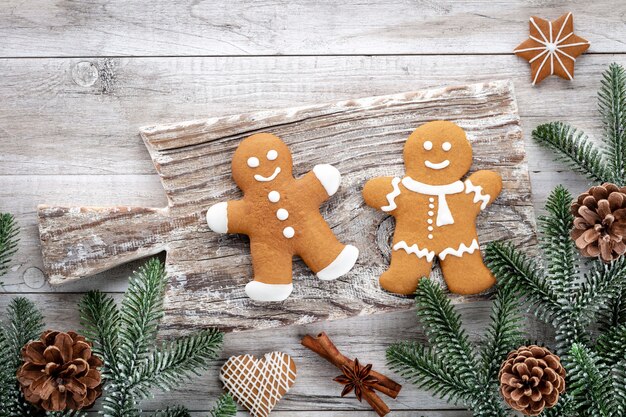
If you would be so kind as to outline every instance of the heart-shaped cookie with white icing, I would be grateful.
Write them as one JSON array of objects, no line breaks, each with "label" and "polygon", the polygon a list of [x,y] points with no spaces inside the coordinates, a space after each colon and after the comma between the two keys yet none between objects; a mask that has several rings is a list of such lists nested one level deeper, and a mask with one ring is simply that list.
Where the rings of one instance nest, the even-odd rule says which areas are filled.
[{"label": "heart-shaped cookie with white icing", "polygon": [[296,380],[296,364],[290,356],[281,352],[272,352],[264,355],[263,359],[258,359],[251,355],[243,355],[230,357],[222,367],[220,373],[220,379],[224,384],[225,388],[239,404],[248,409],[252,417],[268,417],[277,403],[289,390]]}]

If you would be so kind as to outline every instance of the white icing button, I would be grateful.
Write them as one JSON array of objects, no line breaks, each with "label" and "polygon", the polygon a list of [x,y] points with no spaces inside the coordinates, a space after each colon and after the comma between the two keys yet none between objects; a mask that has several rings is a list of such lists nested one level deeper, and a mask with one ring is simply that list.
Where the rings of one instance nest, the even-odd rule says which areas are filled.
[{"label": "white icing button", "polygon": [[269,202],[270,201],[274,203],[278,202],[280,199],[280,193],[276,191],[271,191],[268,195]]},{"label": "white icing button", "polygon": [[281,208],[277,210],[276,215],[278,219],[282,221],[286,220],[289,216],[288,210]]},{"label": "white icing button", "polygon": [[287,238],[292,238],[295,234],[295,230],[291,227],[287,227],[283,229],[283,235]]},{"label": "white icing button", "polygon": [[260,162],[258,158],[254,157],[250,157],[247,161],[247,165],[252,168],[255,168],[259,166],[260,164]]},{"label": "white icing button", "polygon": [[430,141],[425,141],[423,145],[424,149],[427,150],[431,150],[433,146],[432,142]]},{"label": "white icing button", "polygon": [[435,201],[433,197],[430,197],[429,200],[430,203],[433,203]]},{"label": "white icing button", "polygon": [[432,211],[428,211],[428,216],[433,216],[434,214],[434,212]]},{"label": "white icing button", "polygon": [[451,149],[451,144],[448,142],[444,142],[442,145],[442,149],[447,152],[448,151]]},{"label": "white icing button", "polygon": [[431,231],[433,231],[433,226],[428,226],[428,230]]},{"label": "white icing button", "polygon": [[431,219],[427,219],[427,223],[430,224],[434,223],[433,222],[433,220]]},{"label": "white icing button", "polygon": [[432,209],[434,209],[434,204],[429,204],[429,208]]},{"label": "white icing button", "polygon": [[431,234],[429,234],[428,237],[428,239],[433,239],[433,235]]},{"label": "white icing button", "polygon": [[267,154],[267,159],[271,161],[276,160],[278,156],[278,152],[275,150],[269,150]]}]

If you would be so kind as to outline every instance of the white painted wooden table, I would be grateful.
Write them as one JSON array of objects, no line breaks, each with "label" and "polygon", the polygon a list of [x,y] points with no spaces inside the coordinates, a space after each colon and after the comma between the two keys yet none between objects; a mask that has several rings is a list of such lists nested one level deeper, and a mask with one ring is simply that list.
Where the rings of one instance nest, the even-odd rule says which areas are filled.
[{"label": "white painted wooden table", "polygon": [[[626,3],[618,0],[579,1],[433,0],[358,1],[350,0],[297,1],[193,0],[95,0],[90,2],[58,0],[4,0],[0,6],[0,210],[15,213],[22,228],[20,251],[0,293],[0,312],[15,294],[25,294],[45,311],[49,326],[63,330],[77,327],[76,303],[84,291],[95,288],[117,294],[124,290],[131,266],[119,268],[102,276],[55,288],[46,285],[42,274],[36,222],[36,205],[43,202],[61,205],[106,205],[127,204],[158,207],[166,204],[165,196],[137,130],[144,125],[406,91],[482,80],[512,78],[515,84],[528,155],[535,206],[539,212],[549,191],[560,182],[576,193],[586,189],[586,181],[552,160],[554,155],[535,146],[529,134],[537,124],[557,119],[573,123],[598,139],[602,133],[595,100],[601,73],[611,61],[626,64]],[[352,399],[340,399],[338,386],[330,381],[338,372],[298,345],[301,335],[326,330],[342,349],[384,371],[384,349],[397,339],[424,338],[412,311],[311,325],[227,336],[223,357],[244,352],[258,353],[278,349],[291,353],[299,364],[300,377],[292,392],[281,402],[274,415],[302,417],[374,416],[367,407]],[[568,11],[574,12],[576,32],[592,42],[587,54],[578,59],[574,81],[550,78],[537,87],[531,87],[528,64],[510,53],[527,35],[528,16],[535,15],[553,19]],[[218,363],[203,376],[171,393],[158,394],[143,407],[149,410],[177,402],[202,415],[219,393]],[[398,400],[389,402],[396,416],[466,416],[470,414],[407,384]],[[484,332],[490,305],[487,301],[459,305],[472,339],[478,341]],[[529,337],[541,339],[550,331],[529,319]]]}]

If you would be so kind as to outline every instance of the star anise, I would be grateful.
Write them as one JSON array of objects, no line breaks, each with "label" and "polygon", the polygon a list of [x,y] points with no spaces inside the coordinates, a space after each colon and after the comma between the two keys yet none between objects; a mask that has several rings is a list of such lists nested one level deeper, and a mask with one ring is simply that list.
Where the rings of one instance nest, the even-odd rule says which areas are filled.
[{"label": "star anise", "polygon": [[368,390],[373,392],[374,390],[371,385],[378,383],[378,379],[371,375],[372,364],[369,364],[364,367],[360,366],[358,359],[355,359],[353,366],[343,365],[342,370],[343,374],[333,379],[344,386],[341,395],[342,398],[354,390],[358,400],[361,401],[362,399],[363,390]]}]

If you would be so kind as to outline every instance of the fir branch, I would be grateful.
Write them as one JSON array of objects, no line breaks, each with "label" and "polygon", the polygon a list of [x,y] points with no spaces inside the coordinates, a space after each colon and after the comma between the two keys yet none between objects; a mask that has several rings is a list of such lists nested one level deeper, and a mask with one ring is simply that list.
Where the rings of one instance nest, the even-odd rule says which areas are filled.
[{"label": "fir branch", "polygon": [[43,317],[34,304],[26,298],[18,297],[12,300],[8,306],[6,315],[7,321],[0,329],[0,353],[3,359],[0,363],[0,417],[38,417],[44,414],[24,399],[16,377],[16,372],[22,363],[21,352],[22,347],[28,342],[39,338],[44,328]]},{"label": "fir branch", "polygon": [[152,417],[189,417],[191,416],[187,408],[180,406],[175,407],[169,407],[164,410],[158,411],[153,414]]},{"label": "fir branch", "polygon": [[21,354],[21,348],[30,341],[38,339],[41,335],[44,329],[44,321],[43,316],[33,302],[23,297],[16,297],[10,303],[7,309],[7,316],[8,322],[5,330],[7,339],[10,345],[9,357],[3,357],[3,361],[7,361],[16,371],[22,361]]},{"label": "fir branch", "polygon": [[577,317],[583,326],[595,318],[601,306],[613,299],[621,296],[622,290],[626,284],[626,257],[622,257],[608,264],[597,261],[593,263],[591,269],[584,276],[584,282],[574,298],[574,305],[577,311],[581,316]]},{"label": "fir branch", "polygon": [[129,386],[139,396],[144,398],[150,395],[150,388],[154,386],[166,391],[173,388],[191,374],[199,375],[200,370],[206,369],[208,362],[216,357],[222,345],[223,339],[223,334],[216,330],[206,330],[195,334],[163,343],[160,347],[150,353],[142,367],[131,376]]},{"label": "fir branch", "polygon": [[460,402],[469,403],[473,402],[479,391],[476,387],[458,378],[453,368],[442,360],[432,350],[417,343],[405,343],[392,344],[387,350],[387,361],[391,369],[418,386],[419,388],[428,390],[440,398],[445,399],[456,404]]},{"label": "fir branch", "polygon": [[624,358],[614,366],[611,377],[614,401],[616,416],[622,417],[626,416],[626,357],[622,357]]},{"label": "fir branch", "polygon": [[120,312],[120,325],[118,358],[122,371],[128,375],[132,375],[135,371],[138,364],[147,358],[150,346],[156,337],[158,321],[163,317],[162,301],[167,279],[163,265],[156,257],[148,261],[130,280],[128,289],[125,295]]},{"label": "fir branch", "polygon": [[234,417],[237,412],[237,408],[234,400],[230,394],[226,394],[221,397],[213,408],[210,412],[210,417]]},{"label": "fir branch", "polygon": [[19,240],[18,235],[19,229],[14,217],[8,213],[0,213],[0,276],[5,275],[8,270],[11,259],[17,250],[17,245]]},{"label": "fir branch", "polygon": [[603,334],[597,339],[595,349],[598,353],[604,364],[609,366],[617,364],[620,361],[626,359],[626,323],[612,328]]},{"label": "fir branch", "polygon": [[548,315],[559,313],[561,307],[557,295],[539,272],[539,267],[530,259],[509,243],[494,242],[487,245],[485,258],[486,264],[492,271],[501,285],[510,287],[525,297],[529,304],[529,309],[535,307],[534,312],[538,317],[546,319]]},{"label": "fir branch", "polygon": [[453,368],[460,379],[467,381],[475,381],[479,379],[478,366],[475,355],[466,333],[462,328],[460,316],[454,309],[449,299],[437,283],[427,278],[421,278],[416,295],[417,316],[420,318],[431,346],[447,363],[454,364]]},{"label": "fir branch", "polygon": [[598,314],[599,330],[604,332],[609,330],[614,327],[622,324],[626,324],[626,284],[620,293],[620,295],[612,298],[604,305],[601,306]]},{"label": "fir branch", "polygon": [[569,391],[576,403],[577,411],[581,414],[593,417],[613,417],[611,411],[613,407],[610,390],[611,386],[607,382],[605,376],[607,373],[595,354],[585,346],[578,344],[574,344],[571,349],[570,353],[573,363],[573,367],[569,371]]},{"label": "fir branch", "polygon": [[541,240],[541,247],[545,253],[545,257],[547,261],[547,273],[550,284],[560,299],[570,299],[578,274],[577,251],[573,242],[569,235],[573,225],[573,216],[570,212],[570,207],[572,200],[572,196],[563,186],[559,185],[552,191],[547,200],[545,207],[549,215],[538,218],[542,233]]},{"label": "fir branch", "polygon": [[575,170],[585,175],[589,178],[597,182],[610,182],[615,180],[614,176],[606,167],[600,151],[587,137],[584,133],[580,132],[576,129],[562,122],[552,122],[537,126],[532,133],[533,138],[539,143],[555,151],[560,155],[559,159],[566,163]]},{"label": "fir branch", "polygon": [[487,331],[487,339],[480,352],[482,365],[481,370],[483,381],[487,384],[497,380],[499,369],[502,363],[506,358],[508,353],[518,347],[522,342],[523,336],[520,330],[521,318],[518,307],[518,294],[510,288],[506,287],[498,286],[496,296],[492,308],[489,327]]},{"label": "fir branch", "polygon": [[598,94],[599,111],[602,117],[604,125],[604,139],[607,144],[607,151],[609,162],[615,180],[623,186],[626,176],[626,73],[620,65],[613,63],[609,67],[604,73],[601,88]]},{"label": "fir branch", "polygon": [[113,298],[97,290],[94,290],[87,293],[79,303],[80,321],[84,334],[93,344],[93,351],[104,360],[104,365],[101,370],[102,374],[105,379],[109,379],[114,378],[121,370],[118,364],[119,332],[120,322],[120,317],[118,309]]}]

